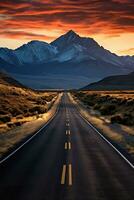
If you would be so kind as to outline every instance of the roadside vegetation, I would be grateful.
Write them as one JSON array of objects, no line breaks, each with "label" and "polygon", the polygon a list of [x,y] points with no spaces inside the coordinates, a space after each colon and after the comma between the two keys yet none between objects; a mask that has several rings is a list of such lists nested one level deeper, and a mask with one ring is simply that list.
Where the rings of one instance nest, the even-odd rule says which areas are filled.
[{"label": "roadside vegetation", "polygon": [[26,88],[11,86],[13,85],[0,84],[0,133],[6,132],[7,131],[17,126],[21,126],[24,123],[33,119],[33,117],[35,118],[39,118],[42,114],[46,113],[51,107],[53,103],[57,96],[57,92],[42,92],[36,91]]},{"label": "roadside vegetation", "polygon": [[42,127],[55,113],[59,104],[62,95],[57,92],[51,92],[39,91],[33,90],[24,86],[20,83],[7,74],[0,72],[0,159],[8,152],[21,143],[25,138],[29,137]]},{"label": "roadside vegetation", "polygon": [[92,124],[101,132],[107,137],[117,144],[122,148],[126,150],[132,157],[134,160],[134,91],[75,91],[77,92],[72,92],[72,99],[73,103],[75,103],[80,113]]},{"label": "roadside vegetation", "polygon": [[81,91],[77,92],[73,92],[73,95],[81,101],[89,108],[91,108],[96,111],[102,116],[103,116],[107,117],[110,121],[112,123],[117,123],[129,126],[134,126],[134,91],[126,91],[122,92],[118,91],[94,91],[96,92],[90,91]]}]

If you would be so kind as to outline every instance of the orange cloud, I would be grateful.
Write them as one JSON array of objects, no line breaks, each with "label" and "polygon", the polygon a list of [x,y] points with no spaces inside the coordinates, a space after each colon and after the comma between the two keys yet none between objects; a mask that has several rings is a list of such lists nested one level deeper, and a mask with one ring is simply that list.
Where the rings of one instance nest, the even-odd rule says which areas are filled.
[{"label": "orange cloud", "polygon": [[130,48],[128,49],[127,49],[119,51],[120,54],[123,55],[134,55],[134,48]]},{"label": "orange cloud", "polygon": [[[132,0],[111,0],[107,1],[103,0],[69,0],[18,0],[0,0],[0,28],[2,32],[0,30],[0,35],[3,37],[9,37],[11,38],[15,36],[17,39],[17,33],[19,39],[21,34],[21,38],[30,37],[30,35],[32,40],[35,34],[36,39],[38,37],[43,37],[42,35],[33,33],[33,30],[38,32],[40,30],[59,30],[62,32],[68,31],[69,29],[73,29],[77,31],[82,34],[88,35],[99,34],[104,34],[110,37],[117,35],[121,33],[130,33],[134,32],[134,18],[133,14],[134,6]],[[26,33],[29,33],[29,28],[31,33],[29,35]],[[48,37],[50,36],[45,36],[44,35],[44,39]]]},{"label": "orange cloud", "polygon": [[19,39],[17,38],[22,39],[31,39],[36,40],[34,39],[44,40],[48,40],[46,41],[50,40],[53,40],[54,38],[55,37],[48,36],[41,34],[37,34],[21,31],[3,31],[5,32],[1,31],[0,30],[0,35],[4,37],[12,38],[13,39]]}]

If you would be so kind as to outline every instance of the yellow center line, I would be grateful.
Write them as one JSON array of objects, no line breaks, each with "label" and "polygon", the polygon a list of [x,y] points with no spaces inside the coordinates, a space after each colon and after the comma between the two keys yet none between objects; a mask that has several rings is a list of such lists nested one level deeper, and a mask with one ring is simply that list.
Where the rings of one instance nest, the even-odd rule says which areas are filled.
[{"label": "yellow center line", "polygon": [[69,183],[68,183],[70,187],[72,184],[72,165],[70,163],[68,167],[69,167]]},{"label": "yellow center line", "polygon": [[62,185],[65,184],[65,180],[66,170],[66,165],[63,165],[62,174],[61,179],[61,183]]},{"label": "yellow center line", "polygon": [[65,144],[64,148],[67,149],[67,142],[65,142]]},{"label": "yellow center line", "polygon": [[69,151],[71,148],[71,144],[72,143],[68,142],[68,147]]},{"label": "yellow center line", "polygon": [[70,135],[70,133],[71,135],[70,130],[66,130],[66,135]]}]

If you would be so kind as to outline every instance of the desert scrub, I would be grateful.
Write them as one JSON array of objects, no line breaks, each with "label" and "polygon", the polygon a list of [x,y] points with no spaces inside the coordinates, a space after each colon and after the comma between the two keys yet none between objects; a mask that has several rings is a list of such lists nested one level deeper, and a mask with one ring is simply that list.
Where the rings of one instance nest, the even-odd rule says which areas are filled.
[{"label": "desert scrub", "polygon": [[[51,95],[44,97],[47,102],[53,101],[52,100],[54,97],[54,95]],[[43,97],[42,96],[42,98],[43,98]]]},{"label": "desert scrub", "polygon": [[81,101],[88,107],[100,112],[100,115],[104,115],[111,119],[111,123],[117,123],[126,125],[130,126],[134,125],[134,93],[130,94],[130,91],[128,94],[123,92],[121,93],[120,91],[116,92],[110,91],[106,92],[102,91],[96,92],[86,91],[80,92],[73,92],[73,96]]},{"label": "desert scrub", "polygon": [[15,117],[18,115],[19,115],[23,114],[23,110],[22,112],[21,108],[15,107],[10,107],[9,109],[8,107],[8,112],[11,113],[12,116]]},{"label": "desert scrub", "polygon": [[29,109],[29,112],[35,114],[35,115],[38,114],[42,114],[46,112],[47,112],[47,110],[45,106],[39,105],[41,106],[35,106]]},{"label": "desert scrub", "polygon": [[111,123],[117,123],[125,125],[132,126],[134,125],[134,116],[131,114],[126,114],[122,115],[116,115],[111,117]]},{"label": "desert scrub", "polygon": [[1,115],[0,118],[0,123],[6,123],[11,121],[11,116],[9,115]]},{"label": "desert scrub", "polygon": [[113,115],[116,111],[116,106],[112,104],[106,104],[102,106],[98,109],[102,115]]}]

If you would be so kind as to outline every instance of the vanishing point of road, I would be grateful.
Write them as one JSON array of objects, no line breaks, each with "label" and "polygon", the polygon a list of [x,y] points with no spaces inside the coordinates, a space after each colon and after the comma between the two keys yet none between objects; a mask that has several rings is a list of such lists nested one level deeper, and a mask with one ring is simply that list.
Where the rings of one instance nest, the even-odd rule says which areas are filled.
[{"label": "vanishing point of road", "polygon": [[75,107],[69,98],[67,94],[64,94],[61,101],[58,112],[48,125],[43,128],[37,135],[12,156],[0,165],[0,200],[134,200],[134,169],[107,143],[96,132],[80,115]]}]

